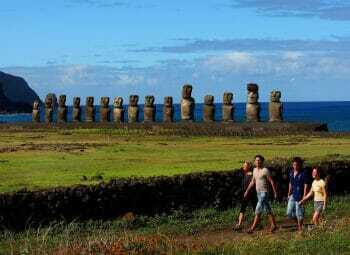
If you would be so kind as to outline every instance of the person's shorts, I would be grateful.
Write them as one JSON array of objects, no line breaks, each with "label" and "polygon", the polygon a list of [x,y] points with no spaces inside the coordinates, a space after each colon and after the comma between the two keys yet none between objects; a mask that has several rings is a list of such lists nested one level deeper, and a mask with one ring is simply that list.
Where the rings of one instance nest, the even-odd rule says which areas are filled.
[{"label": "person's shorts", "polygon": [[314,201],[314,211],[320,213],[322,213],[323,212],[324,202],[325,201]]},{"label": "person's shorts", "polygon": [[297,218],[298,220],[302,220],[304,217],[304,209],[303,205],[299,205],[298,201],[294,200],[293,196],[290,196],[289,201],[288,199],[287,212],[287,216],[290,218]]},{"label": "person's shorts", "polygon": [[254,212],[256,207],[257,201],[256,195],[249,195],[248,197],[244,198],[242,198],[241,203],[240,213],[245,213],[246,209],[248,206],[250,204]]},{"label": "person's shorts", "polygon": [[271,214],[272,212],[271,207],[269,201],[269,197],[268,192],[257,192],[257,196],[258,200],[255,211],[255,214],[260,214],[264,213]]}]

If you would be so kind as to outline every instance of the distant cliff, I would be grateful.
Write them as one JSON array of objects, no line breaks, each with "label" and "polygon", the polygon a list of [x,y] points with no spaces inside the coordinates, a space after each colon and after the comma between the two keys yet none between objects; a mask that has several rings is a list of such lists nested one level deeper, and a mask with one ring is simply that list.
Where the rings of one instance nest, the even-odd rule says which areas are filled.
[{"label": "distant cliff", "polygon": [[27,83],[23,78],[0,72],[0,113],[30,113],[32,109],[33,101],[38,100],[41,102],[37,94],[31,89]]}]

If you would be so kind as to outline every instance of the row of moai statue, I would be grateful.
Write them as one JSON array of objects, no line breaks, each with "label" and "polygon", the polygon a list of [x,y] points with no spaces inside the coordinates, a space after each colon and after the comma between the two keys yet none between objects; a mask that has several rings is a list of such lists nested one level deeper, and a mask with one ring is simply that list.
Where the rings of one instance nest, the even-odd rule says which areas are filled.
[{"label": "row of moai statue", "polygon": [[[249,122],[260,122],[260,105],[259,100],[258,85],[254,84],[247,84],[248,95],[248,99],[246,107],[246,120]],[[181,111],[181,121],[194,121],[195,100],[192,96],[192,85],[184,85],[182,90]],[[269,122],[279,122],[283,121],[282,113],[283,111],[282,104],[280,100],[281,96],[281,92],[277,91],[271,91],[271,100],[269,104]],[[223,96],[222,113],[222,122],[233,122],[235,109],[232,102],[233,98],[233,93],[229,92],[225,92]],[[214,96],[210,95],[204,96],[203,117],[203,122],[215,122],[215,111]],[[136,94],[129,97],[129,103],[127,112],[128,116],[128,123],[134,123],[139,122],[139,109],[138,104],[139,98]],[[144,122],[155,122],[156,110],[154,102],[155,102],[154,96],[146,96],[143,112],[144,114]],[[117,96],[114,100],[113,117],[114,122],[120,123],[124,123],[124,117],[123,98]],[[111,111],[109,105],[110,100],[109,97],[101,97],[100,104],[100,122],[111,122]],[[163,108],[163,122],[174,122],[174,109],[172,97],[165,97]],[[53,122],[53,116],[56,100],[52,93],[45,98],[45,122],[49,123]],[[66,105],[66,95],[60,95],[58,101],[57,122],[62,123],[67,122],[68,109]],[[85,122],[95,122],[95,116],[94,97],[86,97]],[[82,122],[82,113],[79,97],[73,97],[73,109],[72,116],[73,122]],[[40,117],[39,102],[34,102],[32,116],[34,122],[40,122]]]}]

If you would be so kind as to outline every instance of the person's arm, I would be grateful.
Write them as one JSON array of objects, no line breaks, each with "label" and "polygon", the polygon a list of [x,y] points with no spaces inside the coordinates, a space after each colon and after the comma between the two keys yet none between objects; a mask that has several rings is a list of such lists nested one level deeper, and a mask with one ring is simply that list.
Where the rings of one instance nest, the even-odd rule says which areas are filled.
[{"label": "person's arm", "polygon": [[303,198],[300,202],[299,200],[299,204],[301,204],[305,202],[307,200],[312,197],[313,193],[313,190],[309,190],[311,191],[305,196]]},{"label": "person's arm", "polygon": [[292,186],[290,182],[289,183],[288,194],[288,198],[291,196],[292,192]]},{"label": "person's arm", "polygon": [[244,198],[246,198],[248,195],[250,191],[255,184],[255,178],[253,177],[246,190],[244,194]]},{"label": "person's arm", "polygon": [[270,182],[271,185],[273,190],[275,200],[277,198],[277,194],[275,184],[273,180],[269,174],[267,177],[269,182]]},{"label": "person's arm", "polygon": [[304,198],[307,194],[308,190],[308,186],[305,182],[304,187],[304,191],[303,196]]},{"label": "person's arm", "polygon": [[321,188],[323,189],[324,199],[324,203],[323,210],[327,209],[326,208],[328,195],[325,187]]}]

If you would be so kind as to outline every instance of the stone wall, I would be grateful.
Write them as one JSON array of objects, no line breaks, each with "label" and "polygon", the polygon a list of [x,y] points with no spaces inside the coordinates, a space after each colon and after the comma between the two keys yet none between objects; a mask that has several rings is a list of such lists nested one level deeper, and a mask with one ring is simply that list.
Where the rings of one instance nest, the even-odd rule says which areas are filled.
[{"label": "stone wall", "polygon": [[[22,190],[14,193],[0,194],[0,229],[21,229],[31,226],[45,225],[53,221],[58,221],[114,219],[128,212],[132,212],[136,214],[151,215],[171,212],[175,210],[192,210],[204,207],[226,208],[238,206],[242,194],[241,185],[241,172],[236,170],[187,174],[168,177],[134,178],[112,180],[95,185],[79,185],[71,187],[64,187],[33,191]],[[347,182],[350,178],[350,161],[345,161],[318,162],[327,183],[327,188],[330,195],[337,194],[346,194],[350,192],[350,186]],[[267,167],[271,170],[272,176],[277,185],[278,196],[281,201],[286,198],[288,186],[288,173],[292,163],[288,160],[280,162],[267,162]],[[311,175],[311,167],[307,166],[305,170],[307,175]]]}]

